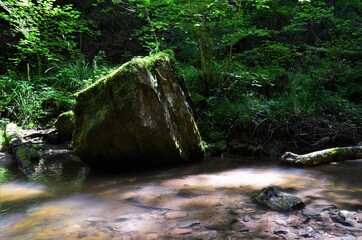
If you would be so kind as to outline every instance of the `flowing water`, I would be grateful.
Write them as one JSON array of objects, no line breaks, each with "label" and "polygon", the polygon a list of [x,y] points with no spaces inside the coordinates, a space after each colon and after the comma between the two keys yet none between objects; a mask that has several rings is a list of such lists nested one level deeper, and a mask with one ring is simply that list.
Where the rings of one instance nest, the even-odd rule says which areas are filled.
[{"label": "flowing water", "polygon": [[[0,168],[0,198],[1,202],[0,239],[154,239],[263,239],[258,237],[260,232],[268,232],[268,225],[247,226],[250,216],[254,219],[268,218],[270,211],[262,208],[249,198],[264,187],[274,185],[285,191],[299,196],[307,204],[319,204],[334,205],[340,209],[362,208],[362,163],[357,161],[326,165],[308,169],[293,168],[278,165],[276,160],[268,158],[232,158],[228,159],[214,158],[190,165],[176,166],[167,168],[112,174],[99,174],[91,172],[88,176],[85,169],[78,165],[69,171],[73,173],[68,175],[64,167],[63,173],[45,179],[33,178],[26,178],[12,166],[5,165],[3,156],[3,168]],[[288,219],[288,215],[279,215],[281,220]],[[244,225],[234,220],[244,218]],[[275,235],[275,239],[292,239],[294,238],[281,238]]]}]

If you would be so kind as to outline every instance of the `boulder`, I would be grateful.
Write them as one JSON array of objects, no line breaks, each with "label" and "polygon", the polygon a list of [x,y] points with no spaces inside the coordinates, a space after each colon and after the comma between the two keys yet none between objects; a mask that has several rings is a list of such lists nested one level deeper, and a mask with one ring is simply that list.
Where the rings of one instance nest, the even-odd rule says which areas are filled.
[{"label": "boulder", "polygon": [[252,197],[253,200],[263,204],[269,207],[274,210],[281,211],[287,211],[302,208],[304,207],[304,204],[300,198],[291,194],[285,193],[280,191],[274,187],[270,186],[271,187],[266,187],[261,190],[258,194]]},{"label": "boulder", "polygon": [[74,124],[75,120],[74,113],[73,111],[68,111],[59,115],[57,119],[54,124],[56,126],[55,127],[59,133],[61,140],[71,140],[74,129]]},{"label": "boulder", "polygon": [[172,57],[163,52],[152,57],[136,58],[118,68],[115,72],[106,77],[99,80],[86,89],[76,94],[75,119],[75,128],[73,136],[73,146],[77,154],[89,165],[114,167],[115,165],[142,164],[147,163],[151,164],[177,162],[194,161],[201,160],[204,155],[204,149],[199,132],[193,117],[191,109],[187,100],[189,96],[183,80],[174,67]]}]

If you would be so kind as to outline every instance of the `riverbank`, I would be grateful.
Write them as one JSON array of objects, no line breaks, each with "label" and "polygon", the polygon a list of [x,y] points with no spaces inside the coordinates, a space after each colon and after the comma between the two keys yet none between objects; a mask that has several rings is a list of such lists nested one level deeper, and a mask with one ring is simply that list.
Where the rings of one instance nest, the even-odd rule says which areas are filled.
[{"label": "riverbank", "polygon": [[[42,191],[44,195],[35,197],[29,202],[29,196],[12,201],[7,209],[2,208],[1,230],[0,237],[6,239],[47,239],[51,238],[58,239],[302,239],[306,238],[319,239],[362,239],[362,232],[343,227],[333,216],[340,210],[355,211],[362,220],[362,183],[358,180],[361,173],[361,162],[357,161],[321,166],[310,169],[298,169],[281,166],[272,158],[211,158],[195,164],[159,169],[137,171],[119,174],[101,174],[93,172],[81,183],[81,187],[72,190],[66,180],[61,184],[51,177],[46,184],[27,179],[13,178],[1,185],[3,197],[9,189],[24,189],[20,191],[12,191],[15,195],[32,190]],[[305,209],[284,213],[273,211],[252,201],[250,197],[262,188],[271,185],[278,186],[281,190],[299,196],[306,204]]]}]

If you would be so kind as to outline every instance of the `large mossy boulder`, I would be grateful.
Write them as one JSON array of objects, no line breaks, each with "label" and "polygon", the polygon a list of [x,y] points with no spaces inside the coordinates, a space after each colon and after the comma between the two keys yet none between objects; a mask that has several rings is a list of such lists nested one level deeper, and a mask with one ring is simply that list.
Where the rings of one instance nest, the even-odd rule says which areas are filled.
[{"label": "large mossy boulder", "polygon": [[92,166],[107,166],[112,168],[116,165],[124,166],[130,164],[152,164],[201,160],[204,155],[204,151],[199,132],[194,120],[191,109],[187,100],[188,93],[181,77],[177,72],[172,63],[172,57],[164,53],[155,56],[142,58],[136,58],[118,68],[115,72],[106,77],[99,80],[88,88],[76,94],[75,119],[75,130],[73,136],[73,146],[77,154],[87,163]]}]

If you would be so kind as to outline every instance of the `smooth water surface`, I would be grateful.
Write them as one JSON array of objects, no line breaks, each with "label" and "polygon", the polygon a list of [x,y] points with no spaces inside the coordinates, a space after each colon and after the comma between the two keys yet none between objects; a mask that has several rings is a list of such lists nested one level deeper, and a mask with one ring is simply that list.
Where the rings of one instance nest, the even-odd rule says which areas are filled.
[{"label": "smooth water surface", "polygon": [[217,231],[225,231],[222,226],[235,224],[229,221],[229,216],[240,212],[253,214],[258,206],[250,200],[251,196],[266,186],[274,185],[285,191],[301,197],[306,204],[332,204],[341,209],[349,209],[362,205],[362,162],[356,161],[305,169],[280,166],[276,160],[263,158],[225,159],[216,158],[194,164],[153,170],[114,174],[90,174],[85,181],[82,174],[77,175],[79,179],[49,179],[45,182],[25,178],[15,173],[0,184],[1,211],[0,226],[0,239],[148,239],[220,239]]}]

